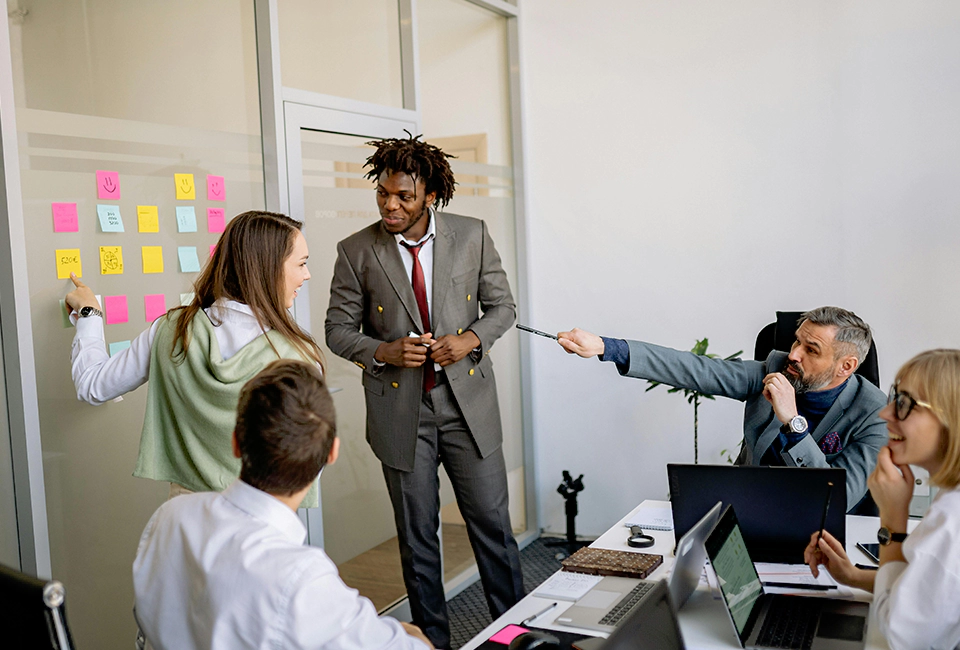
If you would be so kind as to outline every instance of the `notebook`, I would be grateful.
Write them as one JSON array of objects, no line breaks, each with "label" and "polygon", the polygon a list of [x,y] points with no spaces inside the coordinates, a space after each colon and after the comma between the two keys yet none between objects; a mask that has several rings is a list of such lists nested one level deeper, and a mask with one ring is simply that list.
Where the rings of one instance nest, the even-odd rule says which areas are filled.
[{"label": "notebook", "polygon": [[845,545],[847,507],[845,470],[836,468],[813,468],[669,464],[667,468],[675,535],[678,540],[719,500],[736,508],[748,549],[756,562],[803,564],[803,551],[809,542],[811,533],[820,528],[828,481],[834,484],[825,528]]},{"label": "notebook", "polygon": [[741,646],[745,648],[776,648],[822,650],[851,650],[863,648],[866,640],[869,604],[828,598],[765,593],[737,520],[733,506],[727,506],[720,520],[707,540],[706,549],[719,584],[723,602]]}]

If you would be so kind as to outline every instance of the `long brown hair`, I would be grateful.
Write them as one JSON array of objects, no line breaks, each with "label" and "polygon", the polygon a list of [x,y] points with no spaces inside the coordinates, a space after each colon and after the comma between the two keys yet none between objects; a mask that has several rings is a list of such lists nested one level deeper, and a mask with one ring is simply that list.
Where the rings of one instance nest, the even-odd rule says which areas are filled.
[{"label": "long brown hair", "polygon": [[249,211],[236,216],[228,223],[215,248],[212,256],[194,283],[194,299],[190,304],[170,311],[179,311],[171,355],[176,360],[183,361],[189,341],[189,325],[198,312],[211,306],[218,299],[224,298],[247,304],[263,330],[270,328],[287,338],[305,356],[324,367],[323,354],[311,336],[299,327],[283,304],[284,261],[292,252],[296,236],[304,224],[283,214],[263,211]]}]

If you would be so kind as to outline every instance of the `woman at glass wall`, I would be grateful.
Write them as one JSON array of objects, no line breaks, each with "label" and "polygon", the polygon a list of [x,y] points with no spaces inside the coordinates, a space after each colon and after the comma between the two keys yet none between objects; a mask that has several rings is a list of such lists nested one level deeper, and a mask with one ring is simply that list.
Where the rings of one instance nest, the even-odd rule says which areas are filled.
[{"label": "woman at glass wall", "polygon": [[[874,609],[879,627],[893,649],[914,648],[960,648],[960,618],[956,604],[960,601],[960,428],[960,350],[941,349],[923,352],[901,367],[890,394],[890,402],[879,414],[887,423],[889,443],[879,451],[877,466],[867,483],[880,512],[880,566],[878,571],[859,570],[851,563],[838,540],[825,531],[822,540],[814,533],[804,555],[815,577],[821,564],[838,582],[874,592]],[[942,488],[924,518],[912,534],[907,535],[909,505],[913,494],[914,476],[909,465],[921,466],[931,474],[931,482]]]},{"label": "woman at glass wall", "polygon": [[[232,455],[231,438],[240,388],[276,358],[303,358],[323,366],[322,353],[312,338],[297,325],[288,311],[303,284],[309,277],[307,244],[301,232],[302,223],[281,214],[251,210],[231,219],[207,264],[194,284],[195,294],[191,303],[168,311],[130,343],[130,347],[110,357],[105,348],[102,311],[93,291],[72,274],[75,289],[65,297],[77,330],[72,344],[72,374],[79,399],[98,406],[148,383],[147,401],[135,476],[171,482],[170,496],[192,491],[222,491],[238,477],[241,462]],[[318,497],[313,489],[302,506],[315,508]]]}]

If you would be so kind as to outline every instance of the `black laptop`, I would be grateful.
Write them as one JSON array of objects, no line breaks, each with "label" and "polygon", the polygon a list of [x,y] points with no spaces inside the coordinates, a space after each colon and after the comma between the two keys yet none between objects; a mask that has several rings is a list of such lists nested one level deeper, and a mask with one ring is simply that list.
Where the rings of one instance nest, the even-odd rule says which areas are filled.
[{"label": "black laptop", "polygon": [[667,469],[675,534],[677,541],[719,500],[736,508],[747,547],[754,561],[798,564],[803,563],[803,552],[813,532],[819,530],[829,483],[833,483],[825,528],[844,545],[847,507],[845,470],[834,468],[805,468],[716,465],[667,464]]},{"label": "black laptop", "polygon": [[676,609],[665,579],[653,584],[652,589],[645,593],[639,604],[617,627],[607,639],[597,638],[584,639],[573,644],[575,650],[684,650],[685,646],[683,641],[678,622]]}]

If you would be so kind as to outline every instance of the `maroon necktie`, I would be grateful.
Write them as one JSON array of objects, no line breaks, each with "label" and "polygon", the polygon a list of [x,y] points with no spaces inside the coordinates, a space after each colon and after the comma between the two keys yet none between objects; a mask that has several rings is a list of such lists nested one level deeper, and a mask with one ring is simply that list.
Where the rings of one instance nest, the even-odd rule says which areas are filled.
[{"label": "maroon necktie", "polygon": [[[424,242],[415,246],[409,245],[405,242],[400,243],[413,255],[412,284],[425,334],[430,331],[430,323],[426,292],[425,280],[421,264],[418,256]],[[428,354],[427,360],[424,364],[423,387],[425,392],[430,392],[435,385],[435,372],[434,365]]]}]

